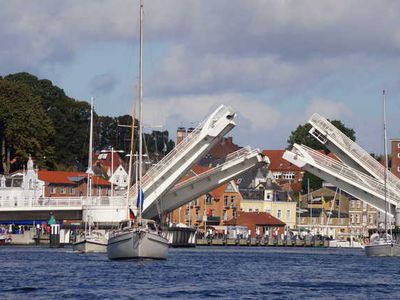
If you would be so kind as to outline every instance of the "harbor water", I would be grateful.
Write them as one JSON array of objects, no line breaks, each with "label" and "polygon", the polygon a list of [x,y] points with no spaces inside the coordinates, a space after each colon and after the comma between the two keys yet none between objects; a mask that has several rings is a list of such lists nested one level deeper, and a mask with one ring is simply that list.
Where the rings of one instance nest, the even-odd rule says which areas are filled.
[{"label": "harbor water", "polygon": [[295,248],[219,247],[202,247],[187,249],[170,249],[168,261],[110,261],[105,254],[76,254],[69,248],[52,249],[41,247],[1,247],[0,252],[1,265],[0,282],[0,299],[190,299],[206,299],[210,298],[231,299],[318,299],[322,298],[337,299],[400,299],[400,258],[380,257],[366,257],[363,249]]}]

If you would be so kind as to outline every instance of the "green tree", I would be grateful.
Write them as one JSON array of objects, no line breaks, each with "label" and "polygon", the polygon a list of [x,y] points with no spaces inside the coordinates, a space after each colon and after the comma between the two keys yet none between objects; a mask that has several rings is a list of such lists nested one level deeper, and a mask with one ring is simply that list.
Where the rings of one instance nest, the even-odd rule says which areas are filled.
[{"label": "green tree", "polygon": [[[309,123],[305,123],[307,124],[300,125],[293,131],[291,133],[287,141],[288,145],[287,149],[291,149],[295,143],[305,145],[315,150],[323,150],[327,154],[330,152],[327,148],[309,133],[309,132],[312,127]],[[322,187],[323,180],[316,176],[310,173],[305,172],[302,182],[302,187],[305,192],[307,189],[307,182],[310,181],[310,189],[315,190]],[[342,132],[352,140],[355,141],[356,139],[354,130],[345,126],[340,120],[332,120],[331,123]]]},{"label": "green tree", "polygon": [[22,83],[11,82],[5,79],[0,79],[0,135],[1,169],[6,174],[21,167],[26,161],[29,155],[34,155],[38,167],[51,167],[54,163],[54,148],[50,142],[54,135],[54,130],[52,122],[43,108],[40,98],[34,95],[29,87]]},{"label": "green tree", "polygon": [[83,165],[87,165],[90,109],[90,105],[86,102],[82,101],[77,101],[67,96],[63,90],[56,86],[49,80],[44,79],[40,80],[35,76],[25,72],[12,74],[5,76],[7,80],[26,84],[30,89],[33,94],[41,99],[42,106],[53,123],[55,134],[49,142],[55,149],[56,169],[66,169],[73,165],[79,164]]},{"label": "green tree", "polygon": [[[291,149],[295,143],[298,144],[302,144],[307,146],[316,150],[324,150],[326,154],[330,152],[328,149],[309,133],[309,132],[312,127],[309,123],[303,125],[299,125],[294,131],[292,131],[287,141],[288,144],[287,149]],[[355,141],[356,139],[354,130],[345,126],[340,120],[329,121],[337,128],[352,140]]]}]

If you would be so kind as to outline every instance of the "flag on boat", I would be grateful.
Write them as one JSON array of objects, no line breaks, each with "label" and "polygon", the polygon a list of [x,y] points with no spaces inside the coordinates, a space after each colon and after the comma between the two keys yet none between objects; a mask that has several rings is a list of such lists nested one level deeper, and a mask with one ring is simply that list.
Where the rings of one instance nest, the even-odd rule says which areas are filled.
[{"label": "flag on boat", "polygon": [[137,206],[138,210],[142,211],[143,207],[144,197],[144,193],[142,189],[141,189],[138,195],[137,202]]}]

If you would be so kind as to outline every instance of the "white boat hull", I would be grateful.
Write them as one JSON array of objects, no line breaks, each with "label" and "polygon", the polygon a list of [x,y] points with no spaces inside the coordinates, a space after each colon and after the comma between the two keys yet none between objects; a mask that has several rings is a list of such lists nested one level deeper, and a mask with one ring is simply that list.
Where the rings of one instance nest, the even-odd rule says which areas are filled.
[{"label": "white boat hull", "polygon": [[108,240],[107,253],[109,259],[137,259],[141,258],[156,259],[167,259],[168,253],[168,240],[163,237],[159,234],[140,229],[136,229],[125,232],[122,232]]},{"label": "white boat hull", "polygon": [[96,240],[84,239],[82,240],[77,242],[73,244],[73,251],[76,251],[84,253],[103,253],[107,252],[107,240],[102,241]]},{"label": "white boat hull", "polygon": [[392,243],[388,242],[390,243],[378,244],[374,244],[365,246],[366,255],[369,256],[400,256],[400,245],[396,243]]}]

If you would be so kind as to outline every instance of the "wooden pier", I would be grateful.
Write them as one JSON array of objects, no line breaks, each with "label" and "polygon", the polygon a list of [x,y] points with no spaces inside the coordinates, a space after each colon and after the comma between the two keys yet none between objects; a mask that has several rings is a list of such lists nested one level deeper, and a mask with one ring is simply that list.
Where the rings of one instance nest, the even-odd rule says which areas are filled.
[{"label": "wooden pier", "polygon": [[248,239],[230,239],[217,238],[213,239],[197,239],[196,244],[198,246],[244,246],[251,247],[249,246],[258,247],[329,247],[329,240],[317,240],[319,239],[311,240],[304,240],[296,239],[298,240],[284,239],[258,239],[254,238]]}]

